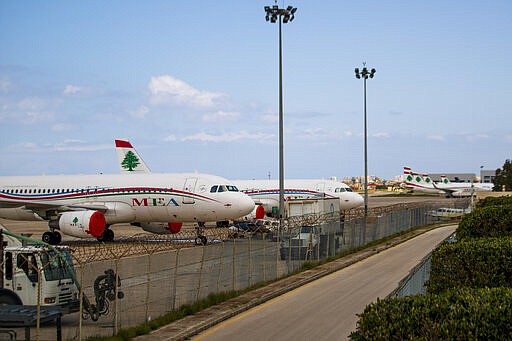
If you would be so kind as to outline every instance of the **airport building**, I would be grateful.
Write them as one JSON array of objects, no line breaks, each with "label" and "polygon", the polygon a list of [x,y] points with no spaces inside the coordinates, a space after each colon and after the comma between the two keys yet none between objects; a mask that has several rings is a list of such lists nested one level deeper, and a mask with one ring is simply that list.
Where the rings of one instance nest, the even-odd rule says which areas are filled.
[{"label": "airport building", "polygon": [[480,175],[481,178],[483,183],[494,183],[494,180],[496,176],[496,171],[494,170],[481,170]]},{"label": "airport building", "polygon": [[436,182],[441,181],[441,176],[443,175],[447,177],[451,182],[467,182],[465,183],[478,182],[491,183],[494,181],[496,172],[495,170],[481,170],[479,178],[475,173],[439,173],[429,174],[432,180]]},{"label": "airport building", "polygon": [[440,182],[441,180],[441,176],[445,176],[452,182],[465,182],[469,183],[474,182],[479,182],[475,173],[434,173],[429,175],[434,182]]}]

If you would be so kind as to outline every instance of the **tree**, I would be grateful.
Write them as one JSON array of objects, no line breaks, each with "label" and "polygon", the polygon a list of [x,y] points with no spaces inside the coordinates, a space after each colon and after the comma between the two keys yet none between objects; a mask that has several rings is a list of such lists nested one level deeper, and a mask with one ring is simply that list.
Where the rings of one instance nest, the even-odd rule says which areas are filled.
[{"label": "tree", "polygon": [[137,157],[132,151],[128,151],[125,156],[121,164],[121,166],[129,171],[133,171],[140,163],[138,158]]},{"label": "tree", "polygon": [[506,192],[507,191],[512,191],[512,164],[510,159],[507,159],[504,164],[502,169],[497,168],[496,172],[496,176],[494,182],[494,191],[502,191],[504,187]]}]

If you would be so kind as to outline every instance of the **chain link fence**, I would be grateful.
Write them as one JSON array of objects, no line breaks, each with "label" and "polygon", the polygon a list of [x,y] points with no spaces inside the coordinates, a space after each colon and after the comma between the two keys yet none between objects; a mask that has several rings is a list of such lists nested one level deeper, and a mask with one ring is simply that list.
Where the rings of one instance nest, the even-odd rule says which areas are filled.
[{"label": "chain link fence", "polygon": [[[312,214],[290,219],[279,230],[262,229],[252,233],[238,234],[238,238],[229,238],[233,235],[228,228],[213,228],[204,230],[209,240],[206,246],[194,246],[194,231],[186,231],[173,235],[142,234],[118,240],[112,243],[82,242],[71,244],[74,251],[72,255],[80,287],[81,309],[82,313],[67,314],[62,317],[62,335],[64,340],[80,340],[95,336],[112,336],[120,330],[152,320],[185,304],[191,304],[205,298],[210,294],[244,289],[259,283],[278,279],[300,270],[304,263],[321,260],[412,228],[433,223],[433,217],[428,213],[441,205],[435,202],[411,203],[371,209],[364,225],[363,210],[352,210],[343,214]],[[41,325],[31,333],[41,340],[53,340],[55,335],[54,325]],[[467,200],[455,200],[451,202],[454,208],[467,207]]]}]

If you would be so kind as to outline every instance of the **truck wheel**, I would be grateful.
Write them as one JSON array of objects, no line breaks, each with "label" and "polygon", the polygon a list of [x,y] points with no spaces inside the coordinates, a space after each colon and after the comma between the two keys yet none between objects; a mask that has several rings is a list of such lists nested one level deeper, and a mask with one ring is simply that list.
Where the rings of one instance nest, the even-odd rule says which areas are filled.
[{"label": "truck wheel", "polygon": [[0,305],[22,305],[22,303],[18,297],[11,293],[7,292],[0,292]]}]

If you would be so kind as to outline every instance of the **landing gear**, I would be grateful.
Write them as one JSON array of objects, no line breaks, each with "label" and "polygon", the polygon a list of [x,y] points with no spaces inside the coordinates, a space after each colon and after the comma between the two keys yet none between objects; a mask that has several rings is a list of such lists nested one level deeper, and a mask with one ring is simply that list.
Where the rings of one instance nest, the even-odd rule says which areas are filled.
[{"label": "landing gear", "polygon": [[196,230],[197,236],[195,239],[195,244],[198,245],[206,245],[207,243],[207,237],[203,235],[205,224],[204,222],[198,222],[198,226],[196,226]]},{"label": "landing gear", "polygon": [[62,237],[60,233],[56,231],[48,231],[42,234],[42,241],[49,244],[53,245],[57,245],[58,244],[62,241]]},{"label": "landing gear", "polygon": [[98,241],[103,242],[112,242],[114,239],[114,233],[111,229],[107,227],[101,236],[97,238]]}]

